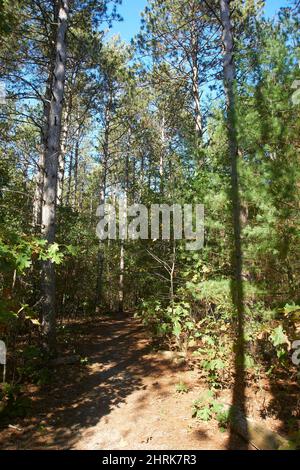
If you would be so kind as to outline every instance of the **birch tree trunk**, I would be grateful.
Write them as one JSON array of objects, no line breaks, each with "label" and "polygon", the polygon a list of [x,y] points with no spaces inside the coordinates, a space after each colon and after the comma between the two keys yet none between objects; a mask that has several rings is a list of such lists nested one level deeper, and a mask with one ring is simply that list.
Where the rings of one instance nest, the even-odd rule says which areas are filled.
[{"label": "birch tree trunk", "polygon": [[[63,107],[66,60],[66,36],[68,25],[68,17],[69,13],[68,0],[61,0],[59,7],[56,42],[56,53],[52,84],[52,90],[47,122],[48,126],[47,138],[45,148],[45,169],[43,195],[42,220],[42,233],[49,245],[55,242],[56,226],[56,206],[57,186],[58,158],[60,147],[62,112]],[[42,287],[43,293],[42,316],[42,330],[44,347],[50,352],[55,351],[55,316],[56,312],[55,303],[56,292],[55,279],[55,271],[54,264],[50,261],[44,261],[42,271]]]},{"label": "birch tree trunk", "polygon": [[232,247],[232,267],[233,275],[231,287],[233,303],[237,314],[236,344],[235,353],[235,380],[232,399],[233,409],[245,412],[245,378],[244,355],[244,302],[242,276],[242,257],[241,234],[241,207],[239,189],[238,156],[239,158],[236,122],[235,97],[234,88],[236,79],[234,57],[234,44],[233,29],[231,21],[230,0],[220,0],[220,6],[221,20],[223,28],[223,60],[224,82],[226,101],[227,127],[228,137],[228,151],[230,160],[231,174],[231,195],[230,193],[232,216],[232,234],[233,238]]}]

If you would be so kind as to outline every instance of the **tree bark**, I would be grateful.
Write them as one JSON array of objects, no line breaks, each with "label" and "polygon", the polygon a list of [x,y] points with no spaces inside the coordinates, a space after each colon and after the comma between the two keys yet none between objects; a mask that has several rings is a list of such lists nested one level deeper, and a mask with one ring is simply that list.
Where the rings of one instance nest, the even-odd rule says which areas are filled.
[{"label": "tree bark", "polygon": [[65,162],[67,149],[67,145],[69,129],[69,103],[65,110],[64,114],[62,132],[62,136],[60,150],[58,160],[58,173],[57,196],[57,204],[61,205],[63,201],[64,190],[65,170]]},{"label": "tree bark", "polygon": [[72,201],[73,199],[73,208],[76,209],[78,200],[78,177],[79,157],[79,136],[78,134],[76,141],[74,159],[74,191]]},{"label": "tree bark", "polygon": [[118,309],[121,315],[124,311],[124,277],[125,259],[124,257],[125,253],[125,248],[124,244],[125,244],[124,240],[121,240],[120,249],[120,262],[119,287],[118,296],[119,304]]},{"label": "tree bark", "polygon": [[42,216],[43,193],[44,179],[44,151],[43,149],[40,153],[38,164],[38,171],[35,180],[35,188],[33,206],[33,224],[37,232],[41,232]]},{"label": "tree bark", "polygon": [[194,20],[191,25],[191,54],[192,76],[192,93],[194,105],[194,114],[196,137],[197,141],[201,142],[203,133],[202,122],[201,103],[200,99],[199,84],[199,60],[198,56],[199,52],[199,35],[197,29],[197,19],[196,10],[195,6],[198,4],[193,2],[192,7],[192,13]]},{"label": "tree bark", "polygon": [[38,171],[36,177],[36,183],[33,206],[33,223],[38,232],[41,232],[42,220],[43,193],[44,189],[45,161],[45,151],[48,133],[48,118],[50,106],[51,92],[51,80],[53,76],[54,67],[53,60],[48,69],[48,75],[47,79],[45,96],[43,102],[43,124],[41,132],[41,147],[38,165]]},{"label": "tree bark", "polygon": [[161,122],[161,139],[160,160],[159,165],[160,185],[160,192],[161,196],[163,195],[164,191],[164,168],[165,164],[166,148],[166,141],[165,122],[165,118],[163,115]]},{"label": "tree bark", "polygon": [[[230,160],[231,174],[231,190],[230,194],[232,217],[232,271],[233,275],[231,283],[232,299],[237,316],[236,340],[235,355],[235,381],[233,389],[232,404],[233,415],[238,411],[245,414],[245,376],[244,355],[245,351],[244,340],[244,301],[242,275],[242,257],[241,234],[241,207],[239,189],[238,156],[239,158],[236,122],[235,97],[234,89],[236,76],[234,58],[234,40],[231,21],[230,0],[220,0],[220,6],[221,20],[223,28],[223,60],[224,82],[226,101],[226,110],[228,141],[228,151]],[[233,444],[233,433],[231,433],[229,445]]]},{"label": "tree bark", "polygon": [[200,98],[199,87],[199,68],[197,55],[196,51],[192,53],[192,89],[194,105],[194,111],[195,127],[197,139],[201,141],[203,132],[202,125],[202,118]]},{"label": "tree bark", "polygon": [[[100,187],[100,206],[105,204],[106,195],[107,175],[108,171],[109,155],[110,140],[111,126],[111,116],[113,101],[113,93],[112,88],[109,81],[108,83],[108,94],[109,92],[108,101],[105,110],[105,126],[103,146],[103,160],[102,164],[103,168],[102,173],[102,179]],[[102,240],[99,240],[99,246],[98,253],[97,280],[95,302],[95,309],[96,313],[98,313],[103,294],[103,277],[105,256],[104,255],[104,245]]]},{"label": "tree bark", "polygon": [[[64,89],[66,62],[66,36],[68,25],[69,8],[68,7],[68,0],[62,0],[59,7],[56,43],[56,53],[54,70],[52,80],[51,99],[48,114],[47,136],[45,148],[45,169],[43,195],[42,220],[42,233],[48,244],[54,243],[56,232],[56,206],[57,186],[58,158],[60,147],[61,127],[64,93]],[[42,325],[43,343],[46,350],[52,353],[55,349],[55,320],[56,312],[55,303],[56,297],[55,274],[54,263],[48,260],[43,262],[42,275],[43,304],[42,307]]]}]

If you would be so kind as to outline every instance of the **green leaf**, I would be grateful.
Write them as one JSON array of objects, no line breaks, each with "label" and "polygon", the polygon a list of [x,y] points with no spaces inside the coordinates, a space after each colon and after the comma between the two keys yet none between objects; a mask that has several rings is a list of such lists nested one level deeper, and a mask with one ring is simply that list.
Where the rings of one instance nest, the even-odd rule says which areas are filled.
[{"label": "green leaf", "polygon": [[274,329],[270,336],[270,339],[272,343],[275,347],[284,344],[288,344],[288,340],[286,335],[281,324],[278,327]]},{"label": "green leaf", "polygon": [[47,251],[47,254],[49,258],[53,263],[57,264],[61,264],[63,260],[64,256],[62,252],[59,251],[60,249],[59,245],[56,243],[54,243],[50,245]]},{"label": "green leaf", "polygon": [[22,253],[16,256],[16,264],[19,271],[23,272],[25,269],[30,267],[32,263],[31,258],[26,254]]},{"label": "green leaf", "polygon": [[175,322],[173,328],[173,334],[178,338],[180,336],[181,332],[182,331],[181,326],[179,322]]},{"label": "green leaf", "polygon": [[212,413],[209,407],[205,407],[203,408],[198,410],[196,416],[199,419],[203,421],[209,421],[212,417]]}]

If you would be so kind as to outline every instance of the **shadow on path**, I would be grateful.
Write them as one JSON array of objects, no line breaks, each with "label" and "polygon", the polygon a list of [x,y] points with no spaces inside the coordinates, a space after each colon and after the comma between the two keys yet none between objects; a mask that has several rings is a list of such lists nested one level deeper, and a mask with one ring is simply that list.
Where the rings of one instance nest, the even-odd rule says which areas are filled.
[{"label": "shadow on path", "polygon": [[69,449],[79,441],[82,430],[94,426],[113,409],[120,406],[133,391],[145,389],[143,382],[144,377],[151,374],[162,375],[169,372],[172,367],[169,362],[148,354],[152,351],[150,345],[145,337],[145,333],[137,320],[131,319],[117,320],[105,318],[81,325],[72,324],[68,327],[77,344],[77,349],[82,358],[88,358],[87,365],[64,366],[53,371],[53,380],[50,386],[44,387],[34,394],[33,406],[29,417],[25,420],[21,420],[19,425],[24,431],[9,436],[9,443],[1,441],[4,447],[35,449],[40,448]]}]

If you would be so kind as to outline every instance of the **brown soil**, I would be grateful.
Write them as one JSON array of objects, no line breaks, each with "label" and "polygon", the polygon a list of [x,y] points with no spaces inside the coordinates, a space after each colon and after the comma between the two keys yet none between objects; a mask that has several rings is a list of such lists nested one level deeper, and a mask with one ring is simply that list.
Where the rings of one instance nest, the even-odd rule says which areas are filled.
[{"label": "brown soil", "polygon": [[[183,365],[179,366],[167,359],[161,354],[153,351],[144,331],[139,322],[133,319],[119,319],[103,318],[96,321],[70,325],[74,341],[81,357],[87,358],[87,364],[62,366],[53,371],[53,379],[51,385],[44,387],[31,387],[27,392],[33,399],[33,404],[28,418],[12,420],[0,428],[0,449],[67,449],[142,450],[161,449],[169,450],[204,449],[227,449],[228,432],[221,432],[216,421],[198,422],[191,416],[192,403],[206,387],[205,382],[199,376],[199,372]],[[175,385],[183,381],[188,387],[188,393],[178,394]],[[245,443],[236,437],[235,449],[245,448]],[[228,392],[223,391],[224,399],[230,398]]]}]

